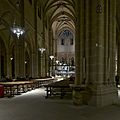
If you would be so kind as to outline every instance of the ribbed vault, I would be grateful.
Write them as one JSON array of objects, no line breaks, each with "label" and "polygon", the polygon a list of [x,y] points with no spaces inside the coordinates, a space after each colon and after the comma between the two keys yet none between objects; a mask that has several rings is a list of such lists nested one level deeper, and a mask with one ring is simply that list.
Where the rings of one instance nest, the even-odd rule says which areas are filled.
[{"label": "ribbed vault", "polygon": [[50,30],[52,27],[53,34],[57,33],[63,29],[69,29],[71,31],[72,29],[72,32],[75,31],[75,20],[76,16],[75,11],[75,1],[73,0],[45,0],[47,1],[43,1],[44,11],[44,19],[45,23],[49,22],[50,23],[49,26]]}]

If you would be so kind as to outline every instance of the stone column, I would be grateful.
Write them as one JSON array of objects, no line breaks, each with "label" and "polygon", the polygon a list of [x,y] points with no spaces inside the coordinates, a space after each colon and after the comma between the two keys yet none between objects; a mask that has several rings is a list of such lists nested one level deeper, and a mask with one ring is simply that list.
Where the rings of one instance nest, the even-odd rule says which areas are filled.
[{"label": "stone column", "polygon": [[46,66],[46,72],[45,70],[46,76],[49,76],[49,58],[48,53],[45,53],[45,58],[46,64],[45,68]]},{"label": "stone column", "polygon": [[0,80],[1,78],[1,40],[0,42]]},{"label": "stone column", "polygon": [[42,77],[45,77],[46,75],[46,65],[45,58],[45,54],[43,54],[45,53],[41,54],[41,73]]},{"label": "stone column", "polygon": [[47,53],[45,55],[46,59],[45,57],[46,63],[46,67],[45,65],[46,69],[46,73],[48,73],[45,75],[50,76],[50,60],[49,56],[52,55],[53,55],[53,47],[54,45],[52,43],[52,32],[50,28],[49,27],[48,36],[49,36],[48,43],[49,44],[47,49],[49,50],[45,52]]},{"label": "stone column", "polygon": [[7,65],[7,77],[10,78],[12,77],[11,70],[11,62],[10,55],[7,51],[6,57],[7,61],[6,59]]},{"label": "stone column", "polygon": [[46,56],[47,49],[42,55],[42,60],[43,68],[42,66],[43,72],[43,77],[46,77],[48,72],[48,63],[47,54]]},{"label": "stone column", "polygon": [[43,66],[43,61],[44,63],[43,58],[43,56],[41,52],[40,53],[40,76],[43,77],[43,68],[44,70]]},{"label": "stone column", "polygon": [[[41,77],[43,77],[47,76],[47,67],[46,54],[45,56],[46,50],[42,53],[40,53],[40,62],[41,60],[40,65]],[[48,43],[46,39],[48,38],[45,37],[46,33],[45,35],[46,31],[45,28],[45,24],[44,15],[42,21],[43,24],[42,29],[43,32],[42,36],[43,34],[41,42],[41,47],[46,49],[46,44]],[[48,45],[47,47],[49,47]]]},{"label": "stone column", "polygon": [[[116,41],[115,37],[116,33],[115,28],[115,20],[112,19],[115,18],[115,5],[116,1],[115,0],[107,1],[104,2],[103,0],[95,0],[97,1],[92,0],[91,3],[91,40],[94,46],[91,46],[92,52],[91,50],[90,57],[91,55],[90,62],[90,80],[92,81],[92,85],[88,85],[90,89],[89,93],[91,94],[91,97],[88,103],[96,106],[99,107],[111,104],[115,102],[116,102],[117,92],[117,90],[115,90],[115,87],[113,83],[112,85],[115,75],[114,76],[115,71],[114,66],[115,68],[115,41]],[[108,9],[109,11],[109,15],[112,17],[108,17],[104,15],[108,15]],[[110,71],[110,75],[108,76],[107,77],[107,72]],[[107,30],[107,26],[109,22],[108,32]],[[107,62],[107,66],[106,68],[106,64]],[[107,81],[108,85],[106,83]],[[96,12],[95,10],[96,7]],[[110,5],[109,3],[110,1]],[[108,54],[107,52],[108,50]]]},{"label": "stone column", "polygon": [[84,3],[83,5],[83,0],[78,0],[78,7],[77,11],[78,9],[76,24],[75,23],[76,27],[76,31],[75,46],[75,54],[76,62],[75,60],[76,65],[75,63],[76,67],[76,76],[75,83],[76,85],[80,85],[82,82],[82,67],[83,53],[83,45],[82,47],[83,43],[83,38],[82,40],[84,32],[83,30],[83,26],[82,21],[83,23],[83,17],[84,17],[82,13],[83,8],[82,10]]},{"label": "stone column", "polygon": [[93,105],[100,106],[101,106],[102,102],[102,97],[103,97],[101,93],[103,92],[101,92],[103,88],[102,88],[104,77],[104,40],[105,42],[104,35],[105,35],[104,32],[104,23],[105,25],[104,16],[104,5],[106,4],[103,4],[103,0],[96,1],[92,0],[91,5],[92,14],[91,15],[91,37],[92,45],[90,46],[92,50],[91,49],[90,62],[90,79],[92,82],[92,84],[88,87],[92,86],[91,89],[92,92],[90,93],[92,97],[88,103]]},{"label": "stone column", "polygon": [[9,77],[12,78],[12,60],[14,59],[8,58],[10,59],[9,66]]},{"label": "stone column", "polygon": [[[109,1],[109,0],[103,1],[105,0],[91,0],[90,2],[86,0],[80,0],[78,1],[77,2],[77,11],[76,34],[76,43],[75,47],[76,61],[76,75],[75,84],[73,87],[73,103],[78,104],[86,103],[89,104],[99,107],[111,104],[117,101],[117,91],[114,86],[115,68],[115,57],[116,27],[116,23],[115,19],[116,13],[115,9],[116,7],[116,1],[114,0]],[[87,79],[87,83],[86,80],[84,82],[84,75]],[[108,71],[110,72],[108,76]],[[87,9],[84,8],[86,7]]]},{"label": "stone column", "polygon": [[41,77],[41,51],[38,51],[38,76]]},{"label": "stone column", "polygon": [[112,48],[110,54],[111,54],[110,58],[111,56],[111,61],[110,66],[111,64],[110,78],[111,82],[111,86],[115,86],[115,63],[116,49],[116,0],[112,0],[110,3],[111,10],[110,11],[112,15],[111,14],[110,20],[112,25],[111,28],[112,26],[111,30],[112,36],[111,43],[112,47],[110,48]]},{"label": "stone column", "polygon": [[38,65],[36,61],[37,61],[37,56],[36,52],[33,52],[32,55],[32,76],[33,78],[38,77]]},{"label": "stone column", "polygon": [[105,63],[104,70],[104,77],[103,84],[106,85],[108,84],[109,78],[109,72],[110,74],[109,67],[109,59],[110,61],[109,56],[109,52],[108,48],[109,44],[109,38],[108,40],[109,36],[108,34],[109,28],[109,22],[108,24],[109,20],[109,16],[108,18],[109,11],[108,7],[109,9],[109,6],[108,1],[110,0],[106,0],[105,3],[104,9],[104,13],[105,25],[104,23],[105,29],[104,28],[105,32],[104,31],[105,35],[104,48],[105,46],[104,50],[105,48],[104,52],[105,50],[104,55],[105,56],[104,63]]},{"label": "stone column", "polygon": [[[103,0],[97,1],[98,3],[97,2],[97,7],[100,5],[101,8],[99,8],[96,8],[96,16],[94,16],[96,20],[97,24],[96,31],[91,32],[93,33],[94,36],[96,34],[95,42],[96,46],[96,53],[95,57],[96,61],[94,61],[96,65],[96,70],[98,70],[94,72],[96,72],[96,77],[95,84],[99,85],[103,84],[104,74],[104,39],[105,41],[104,36],[105,36],[104,31],[104,23],[105,25],[104,21],[105,23],[104,16],[104,11],[103,11],[104,9]],[[97,9],[100,11],[97,12]],[[101,12],[100,10],[101,9]]]},{"label": "stone column", "polygon": [[[32,77],[32,58],[30,57],[30,65],[29,70],[30,68],[29,72],[30,70],[29,77]],[[31,54],[30,52],[30,56],[32,56]]]},{"label": "stone column", "polygon": [[[18,36],[14,37],[15,41],[15,78],[20,77],[25,77],[25,50],[24,39],[24,35],[21,36],[21,34],[19,38],[17,37]],[[21,0],[20,5],[21,3],[20,8],[20,20],[16,22],[20,24],[17,26],[20,26],[24,28],[24,24],[25,26],[24,21],[24,0]]]},{"label": "stone column", "polygon": [[85,82],[84,80],[85,84],[89,84],[91,82],[89,81],[88,83],[89,75],[90,75],[89,70],[89,63],[90,55],[89,57],[90,47],[90,43],[91,45],[90,38],[90,1],[89,0],[85,0],[85,11],[86,9],[85,16],[85,41],[86,39],[85,43],[85,47],[86,49],[84,57],[86,57],[83,59],[85,59],[84,63],[85,61],[84,65],[85,64],[84,68],[85,70]]},{"label": "stone column", "polygon": [[45,69],[46,71],[45,60],[45,51],[39,51],[39,76],[41,77],[45,77],[46,76],[45,72],[46,74]]},{"label": "stone column", "polygon": [[120,33],[118,37],[117,38],[117,42],[118,40],[117,45],[117,74],[119,77],[119,84],[120,82]]},{"label": "stone column", "polygon": [[25,53],[24,48],[25,50],[24,46],[25,48],[24,43],[24,39],[21,38],[17,39],[16,37],[15,42],[15,78],[20,77],[25,77]]},{"label": "stone column", "polygon": [[52,38],[52,32],[50,28],[49,30],[49,53],[52,54],[53,54],[53,44],[52,41],[53,43]]},{"label": "stone column", "polygon": [[75,65],[76,69],[75,84],[71,87],[73,87],[73,103],[76,105],[82,104],[83,102],[82,98],[81,87],[83,80],[83,63],[84,53],[85,51],[83,39],[84,37],[84,0],[78,0],[77,3],[76,9],[77,13],[76,24],[75,22],[76,30],[75,45]]},{"label": "stone column", "polygon": [[[35,29],[34,33],[35,37],[34,40],[35,40],[34,44],[35,42],[35,47],[33,48],[32,59],[32,77],[39,77],[39,74],[38,69],[39,71],[38,67],[39,63],[38,58],[39,60],[38,55],[39,57],[38,52],[38,34],[36,34],[40,31],[38,31],[38,27],[37,24],[38,26],[37,13],[37,0],[35,0],[34,7],[34,19]],[[34,67],[34,65],[35,65],[35,66]]]},{"label": "stone column", "polygon": [[43,52],[40,56],[40,75],[41,77],[45,77],[46,75],[46,68],[47,70],[46,66],[45,55]]}]

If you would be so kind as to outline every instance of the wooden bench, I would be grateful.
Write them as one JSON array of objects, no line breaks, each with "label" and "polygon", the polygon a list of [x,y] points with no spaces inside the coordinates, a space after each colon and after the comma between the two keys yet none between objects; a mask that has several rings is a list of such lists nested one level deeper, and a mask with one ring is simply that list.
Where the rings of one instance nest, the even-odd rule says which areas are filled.
[{"label": "wooden bench", "polygon": [[32,91],[33,87],[34,81],[15,81],[11,82],[0,82],[0,85],[3,85],[4,86],[4,90],[5,96],[11,97],[17,94],[17,95],[23,92],[27,92],[30,88]]},{"label": "wooden bench", "polygon": [[33,79],[36,81],[37,85],[38,88],[45,85],[53,82],[57,80],[56,78],[43,78],[41,79]]},{"label": "wooden bench", "polygon": [[61,100],[66,94],[71,93],[72,93],[72,89],[70,88],[70,84],[73,84],[74,81],[70,81],[69,79],[64,79],[66,80],[63,80],[55,82],[45,85],[44,86],[46,89],[46,94],[45,98],[47,98],[51,96],[56,96],[56,95],[60,96]]}]

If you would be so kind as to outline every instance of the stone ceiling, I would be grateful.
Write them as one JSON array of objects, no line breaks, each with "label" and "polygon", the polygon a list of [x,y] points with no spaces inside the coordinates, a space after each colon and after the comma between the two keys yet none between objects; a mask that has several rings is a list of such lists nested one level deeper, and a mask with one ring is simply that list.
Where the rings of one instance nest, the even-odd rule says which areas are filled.
[{"label": "stone ceiling", "polygon": [[42,4],[43,4],[44,8],[44,14],[46,19],[49,20],[50,26],[54,31],[52,32],[57,33],[59,34],[60,31],[67,29],[74,33],[75,31],[75,24],[74,26],[75,20],[75,4],[74,0],[44,0]]},{"label": "stone ceiling", "polygon": [[[75,28],[75,17],[76,19],[75,14],[75,10],[76,0],[42,0],[42,3],[44,7],[45,16],[48,16],[46,17],[49,21],[51,26],[56,32],[60,31],[64,29],[68,29],[72,31],[74,34]],[[117,32],[119,32],[120,20],[120,0],[116,0],[116,14],[117,28]]]}]

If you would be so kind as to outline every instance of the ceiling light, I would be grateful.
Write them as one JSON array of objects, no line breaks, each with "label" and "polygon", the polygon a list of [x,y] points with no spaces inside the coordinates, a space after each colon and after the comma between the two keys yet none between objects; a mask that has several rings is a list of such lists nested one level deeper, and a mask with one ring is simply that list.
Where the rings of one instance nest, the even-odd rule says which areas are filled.
[{"label": "ceiling light", "polygon": [[19,37],[25,33],[25,31],[22,27],[18,26],[15,26],[15,22],[12,28],[11,26],[11,31],[14,32],[12,33],[16,35],[19,40]]}]

